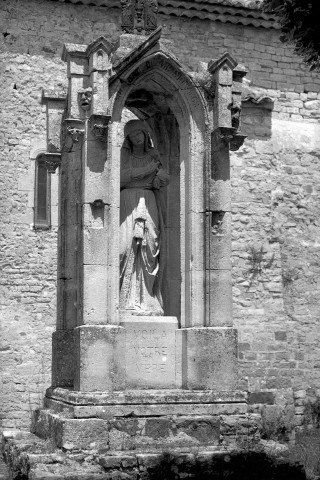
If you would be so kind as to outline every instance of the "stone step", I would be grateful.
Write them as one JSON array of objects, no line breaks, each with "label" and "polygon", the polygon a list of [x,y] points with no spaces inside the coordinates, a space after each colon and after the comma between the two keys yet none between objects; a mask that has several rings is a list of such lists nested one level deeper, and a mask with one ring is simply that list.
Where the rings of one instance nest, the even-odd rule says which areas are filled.
[{"label": "stone step", "polygon": [[[9,464],[11,478],[24,478],[30,480],[134,480],[138,478],[146,480],[157,478],[167,479],[172,478],[225,478],[226,476],[234,478],[247,478],[247,474],[255,471],[267,473],[266,478],[295,478],[301,480],[306,478],[301,466],[288,464],[287,447],[274,441],[270,447],[272,452],[278,452],[272,458],[267,455],[269,442],[265,441],[256,445],[256,451],[241,450],[235,447],[207,446],[172,448],[150,450],[143,448],[139,450],[98,452],[97,450],[83,450],[76,452],[58,450],[48,441],[42,440],[34,435],[27,432],[17,433],[5,433],[3,442],[5,457]],[[257,474],[249,477],[257,479]]]},{"label": "stone step", "polygon": [[128,416],[141,417],[153,416],[182,415],[236,415],[248,413],[247,403],[171,403],[135,404],[137,403],[115,404],[93,405],[71,405],[61,401],[55,400],[51,398],[45,398],[44,407],[56,413],[60,413],[64,412],[72,415],[73,418],[94,418],[110,419],[114,417],[124,417]]},{"label": "stone step", "polygon": [[55,413],[50,410],[37,410],[34,416],[34,433],[42,439],[51,439],[56,447],[69,450],[76,449],[91,449],[130,450],[138,448],[159,447],[157,448],[168,447],[208,445],[218,445],[220,437],[220,421],[218,416],[203,416],[151,417],[129,417],[115,418],[108,420],[96,418],[75,419]]}]

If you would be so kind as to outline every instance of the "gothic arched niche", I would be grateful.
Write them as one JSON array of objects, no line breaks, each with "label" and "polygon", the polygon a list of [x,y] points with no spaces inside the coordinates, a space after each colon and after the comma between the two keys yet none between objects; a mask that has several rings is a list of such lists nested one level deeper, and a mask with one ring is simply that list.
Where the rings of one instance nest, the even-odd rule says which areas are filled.
[{"label": "gothic arched niche", "polygon": [[164,265],[163,280],[161,290],[161,294],[163,301],[164,315],[180,317],[181,309],[181,276],[180,221],[180,137],[178,122],[168,104],[167,96],[156,84],[150,91],[150,85],[145,83],[136,90],[132,90],[126,100],[125,107],[131,111],[136,117],[144,121],[149,125],[154,145],[160,157],[161,165],[169,176],[169,184],[164,188],[163,195],[165,203],[163,211],[165,212],[164,225],[165,232],[161,246],[160,257]]},{"label": "gothic arched niche", "polygon": [[[166,168],[170,176],[170,182],[166,190],[167,215],[166,230],[166,273],[163,285],[164,315],[177,316],[181,326],[203,326],[205,315],[205,267],[204,260],[205,252],[204,237],[205,168],[208,151],[206,112],[203,100],[198,90],[188,75],[169,57],[160,52],[139,61],[110,84],[112,119],[110,136],[112,145],[110,161],[114,169],[119,167],[121,146],[124,139],[122,113],[124,109],[129,109],[137,118],[146,122],[152,130],[155,145],[160,154],[161,162]],[[115,249],[113,258],[118,258]]]}]

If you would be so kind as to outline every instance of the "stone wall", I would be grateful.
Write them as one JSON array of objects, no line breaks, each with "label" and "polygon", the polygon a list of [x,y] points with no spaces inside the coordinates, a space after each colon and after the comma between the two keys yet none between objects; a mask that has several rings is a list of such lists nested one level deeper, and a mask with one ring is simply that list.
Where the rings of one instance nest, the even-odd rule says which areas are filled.
[{"label": "stone wall", "polygon": [[[172,51],[189,70],[196,70],[198,61],[209,61],[227,50],[249,69],[249,81],[275,100],[273,110],[265,107],[271,104],[246,102],[243,113],[243,130],[248,136],[244,146],[232,156],[233,202],[233,264],[235,325],[239,330],[240,341],[239,348],[241,379],[248,378],[249,391],[265,393],[251,402],[259,404],[268,392],[274,393],[272,402],[283,405],[292,402],[292,388],[316,388],[319,383],[319,331],[317,324],[320,285],[317,279],[320,262],[318,210],[319,200],[319,139],[320,76],[307,71],[289,47],[280,43],[278,31],[209,21],[161,16],[164,37],[173,41]],[[3,251],[1,285],[2,318],[1,323],[2,411],[4,427],[29,427],[30,411],[41,404],[44,389],[50,384],[51,333],[55,327],[56,230],[57,178],[53,178],[52,205],[53,223],[52,230],[33,230],[34,180],[34,165],[37,154],[45,150],[46,121],[45,106],[41,104],[41,89],[66,89],[66,66],[60,59],[63,43],[89,43],[102,35],[115,42],[119,34],[120,9],[76,5],[46,0],[8,0],[0,5],[1,31],[2,86],[1,91],[2,119],[0,129],[1,147],[1,242]]]}]

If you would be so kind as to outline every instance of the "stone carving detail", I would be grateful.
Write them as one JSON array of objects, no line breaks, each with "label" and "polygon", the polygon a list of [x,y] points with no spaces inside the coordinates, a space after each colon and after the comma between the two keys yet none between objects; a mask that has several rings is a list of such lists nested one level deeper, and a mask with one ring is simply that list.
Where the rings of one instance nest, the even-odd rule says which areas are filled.
[{"label": "stone carving detail", "polygon": [[95,114],[97,115],[91,115],[90,120],[90,124],[92,131],[92,132],[97,139],[101,141],[105,141],[107,140],[108,130],[108,125],[111,117],[108,115],[101,115]]},{"label": "stone carving detail", "polygon": [[164,315],[161,294],[161,287],[164,269],[165,227],[164,223],[165,213],[165,198],[162,190],[169,182],[169,176],[162,166],[158,152],[153,148],[150,135],[151,131],[147,124],[138,120],[131,120],[125,126],[125,139],[121,153],[120,183],[121,187],[120,204],[120,306],[127,314],[142,315]]},{"label": "stone carving detail", "polygon": [[234,130],[232,127],[220,127],[215,130],[212,134],[212,147],[213,151],[219,150],[220,149],[222,145],[227,146],[229,146],[230,142],[233,138]]},{"label": "stone carving detail", "polygon": [[240,123],[241,109],[241,105],[242,104],[238,105],[233,101],[232,105],[231,106],[231,118],[232,126],[237,132],[240,128]]},{"label": "stone carving detail", "polygon": [[215,130],[212,134],[212,151],[218,151],[222,146],[229,147],[231,151],[236,151],[242,146],[244,141],[247,137],[237,132],[235,128],[231,127],[220,127]]},{"label": "stone carving detail", "polygon": [[145,29],[146,33],[150,33],[157,28],[157,16],[158,8],[157,1],[155,0],[148,0],[146,1],[145,20]]},{"label": "stone carving detail", "polygon": [[61,154],[59,153],[46,153],[42,155],[43,160],[44,158],[45,163],[48,173],[54,174],[56,170],[61,164]]},{"label": "stone carving detail", "polygon": [[83,89],[81,89],[78,93],[80,106],[84,111],[88,111],[90,109],[92,101],[92,89],[90,86],[89,88]]},{"label": "stone carving detail", "polygon": [[157,15],[158,9],[157,0],[121,0],[122,16],[122,29],[127,33],[149,34],[157,28]]},{"label": "stone carving detail", "polygon": [[212,218],[211,222],[212,228],[212,234],[215,235],[221,235],[223,232],[223,224],[225,212],[221,211],[213,211],[212,214]]},{"label": "stone carving detail", "polygon": [[72,137],[73,141],[78,142],[84,134],[84,130],[83,129],[79,129],[72,127],[68,127],[67,130],[68,134]]},{"label": "stone carving detail", "polygon": [[136,0],[121,0],[122,16],[122,30],[127,33],[133,33],[134,29],[134,13],[133,4]]},{"label": "stone carving detail", "polygon": [[237,134],[233,136],[230,142],[230,150],[232,151],[236,151],[243,145],[244,141],[247,137],[246,135],[241,134]]}]

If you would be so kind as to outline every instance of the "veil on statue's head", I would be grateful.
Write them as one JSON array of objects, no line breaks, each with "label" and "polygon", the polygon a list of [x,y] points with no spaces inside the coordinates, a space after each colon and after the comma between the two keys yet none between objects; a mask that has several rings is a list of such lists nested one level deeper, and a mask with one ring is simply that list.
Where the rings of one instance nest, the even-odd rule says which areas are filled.
[{"label": "veil on statue's head", "polygon": [[124,129],[124,135],[125,139],[122,147],[132,152],[132,144],[128,136],[134,131],[139,130],[143,132],[145,137],[144,148],[145,152],[154,149],[154,145],[152,139],[152,132],[150,128],[147,123],[141,120],[130,120],[125,124]]}]

